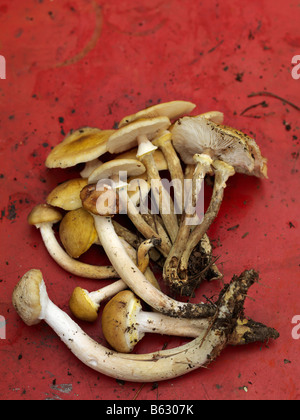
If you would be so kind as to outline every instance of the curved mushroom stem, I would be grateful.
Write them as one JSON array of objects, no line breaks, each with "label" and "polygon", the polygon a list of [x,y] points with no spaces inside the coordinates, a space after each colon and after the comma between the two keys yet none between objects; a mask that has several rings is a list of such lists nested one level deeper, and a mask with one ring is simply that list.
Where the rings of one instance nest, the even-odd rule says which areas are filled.
[{"label": "curved mushroom stem", "polygon": [[166,130],[161,133],[152,143],[159,148],[162,152],[166,160],[171,177],[171,181],[179,181],[181,188],[178,188],[178,184],[174,186],[174,194],[175,208],[183,209],[184,203],[183,193],[184,189],[184,175],[180,160],[173,146],[172,141],[172,135],[170,131]]},{"label": "curved mushroom stem", "polygon": [[180,316],[184,318],[204,317],[211,316],[215,311],[213,306],[205,304],[199,304],[183,303],[175,300],[169,297],[149,283],[149,282],[134,263],[132,262],[115,232],[110,218],[93,215],[96,229],[104,249],[113,266],[125,283],[140,297],[153,308],[160,312],[173,316]]},{"label": "curved mushroom stem", "polygon": [[[171,336],[195,338],[200,337],[204,337],[213,320],[212,318],[200,319],[192,319],[174,318],[158,313],[143,311],[139,299],[135,298],[134,293],[128,292],[132,297],[129,304],[125,314],[124,325],[119,318],[119,313],[113,313],[120,304],[124,305],[128,297],[124,299],[123,293],[119,293],[114,295],[113,301],[110,301],[104,309],[102,321],[104,336],[106,331],[112,331],[118,334],[115,330],[117,324],[121,334],[128,336],[128,346],[127,353],[133,351],[136,344],[148,333],[152,333]],[[276,330],[255,321],[241,317],[237,321],[236,327],[228,338],[228,344],[233,346],[249,344],[258,341],[263,342],[271,338],[275,339],[279,337]],[[109,340],[111,346],[116,350],[122,352],[121,347],[119,349],[118,340]],[[109,316],[105,315],[109,310]],[[126,325],[126,331],[122,330]]]},{"label": "curved mushroom stem", "polygon": [[[37,281],[36,276],[37,269],[32,271],[36,274],[27,273],[20,281],[14,290],[13,297],[13,304],[20,317],[29,325],[33,325],[43,320],[51,327],[76,357],[89,367],[100,373],[122,380],[140,382],[152,382],[174,378],[185,374],[202,366],[206,366],[215,359],[227,344],[228,339],[236,325],[237,319],[242,310],[246,294],[256,277],[252,275],[243,276],[234,279],[221,295],[218,304],[218,309],[204,337],[199,337],[187,344],[173,349],[160,351],[153,353],[137,355],[131,354],[122,354],[112,351],[93,340],[63,311],[54,304],[48,296],[44,280]],[[28,299],[23,299],[27,294]]]},{"label": "curved mushroom stem", "polygon": [[152,238],[145,241],[141,243],[138,249],[137,254],[137,266],[142,273],[144,273],[149,265],[150,259],[149,252],[154,246],[158,246],[161,242],[161,240],[156,238]]},{"label": "curved mushroom stem", "polygon": [[[158,201],[158,205],[160,214],[164,223],[165,228],[169,235],[172,242],[172,244],[175,240],[177,235],[178,229],[178,224],[177,217],[174,212],[174,205],[173,201],[162,184],[162,181],[153,156],[152,152],[137,156],[147,169],[148,180],[151,184],[151,188],[154,188]],[[139,144],[142,144],[142,142],[149,142],[152,147],[152,143],[148,140],[146,136],[139,136],[138,139]]]},{"label": "curved mushroom stem", "polygon": [[[192,188],[189,192],[190,197],[186,202],[191,203],[194,210],[188,208],[183,215],[179,230],[177,237],[167,258],[164,265],[164,279],[171,290],[181,293],[183,284],[179,276],[178,271],[181,258],[188,242],[197,213],[196,204],[199,191],[199,180],[202,186],[206,174],[211,171],[212,159],[207,155],[196,155],[197,162],[192,179]],[[190,171],[190,166],[188,171]]]},{"label": "curved mushroom stem", "polygon": [[233,167],[219,160],[215,160],[212,165],[214,169],[215,177],[213,192],[209,207],[208,208],[201,223],[197,226],[195,228],[189,237],[186,244],[185,249],[181,256],[179,270],[178,274],[181,279],[183,286],[188,285],[188,264],[191,253],[196,245],[197,245],[209,228],[217,216],[224,196],[224,191],[226,187],[226,183],[229,177],[234,175],[235,171]]},{"label": "curved mushroom stem", "polygon": [[93,279],[101,279],[118,278],[119,276],[115,270],[112,266],[96,266],[84,263],[76,260],[71,257],[66,253],[58,242],[56,238],[52,227],[52,223],[42,223],[35,226],[40,230],[43,241],[50,255],[56,262],[60,266],[67,271],[75,275],[82,277]]}]

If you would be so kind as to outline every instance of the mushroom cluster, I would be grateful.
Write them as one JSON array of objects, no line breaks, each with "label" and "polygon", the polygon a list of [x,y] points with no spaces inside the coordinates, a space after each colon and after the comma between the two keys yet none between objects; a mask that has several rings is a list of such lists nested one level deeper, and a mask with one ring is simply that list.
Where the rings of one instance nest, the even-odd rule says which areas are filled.
[{"label": "mushroom cluster", "polygon": [[[15,309],[28,326],[44,320],[79,359],[93,369],[115,378],[141,382],[162,380],[177,377],[201,366],[207,366],[228,345],[238,345],[278,338],[277,331],[259,322],[246,318],[244,314],[244,303],[249,287],[258,280],[258,273],[253,269],[244,271],[240,276],[234,275],[231,281],[223,287],[216,302],[189,303],[183,297],[191,297],[204,280],[209,281],[223,278],[214,258],[208,230],[218,214],[228,179],[237,172],[267,179],[267,161],[262,155],[254,139],[233,128],[223,125],[224,113],[213,111],[195,116],[190,115],[197,105],[190,102],[177,100],[153,106],[122,118],[117,129],[105,129],[85,127],[69,133],[63,141],[52,149],[46,160],[46,168],[73,168],[79,172],[77,177],[60,184],[47,196],[44,203],[37,204],[28,215],[28,223],[38,228],[49,254],[65,271],[83,278],[112,280],[108,286],[92,292],[77,284],[69,300],[70,315],[62,311],[49,299],[42,272],[36,269],[28,271],[15,287],[12,298]],[[148,333],[154,333],[187,337],[191,339],[188,344],[172,349],[146,354],[133,354],[135,345]],[[107,348],[88,337],[73,318],[86,322],[98,322],[107,343]],[[80,257],[93,246],[100,247],[110,262],[109,266],[94,265],[83,262]],[[201,192],[208,175],[214,182],[209,206],[205,212],[201,207]],[[158,279],[153,268],[161,270],[162,285]],[[99,321],[100,305],[106,301]]]}]

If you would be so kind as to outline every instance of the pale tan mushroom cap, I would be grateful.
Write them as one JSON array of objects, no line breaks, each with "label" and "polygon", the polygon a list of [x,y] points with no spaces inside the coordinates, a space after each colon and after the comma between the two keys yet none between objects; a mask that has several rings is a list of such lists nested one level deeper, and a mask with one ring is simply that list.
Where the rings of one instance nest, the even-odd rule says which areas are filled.
[{"label": "pale tan mushroom cap", "polygon": [[83,163],[91,161],[99,157],[107,152],[106,146],[108,138],[113,134],[115,130],[101,130],[97,128],[84,127],[68,134],[66,138],[51,151],[46,160],[46,167],[51,168],[66,168],[74,166],[80,163]]},{"label": "pale tan mushroom cap", "polygon": [[[158,171],[161,171],[168,170],[168,165],[166,160],[161,150],[158,149],[153,152],[153,157]],[[137,154],[137,148],[134,148],[130,150],[116,156],[115,159],[135,159]],[[156,140],[154,140],[152,144],[156,145]]]},{"label": "pale tan mushroom cap", "polygon": [[82,205],[80,197],[80,193],[83,188],[87,185],[87,179],[79,178],[75,178],[62,183],[53,189],[46,199],[47,204],[52,206],[61,208],[68,211],[79,209]]},{"label": "pale tan mushroom cap", "polygon": [[39,317],[41,313],[42,309],[40,295],[40,289],[43,282],[43,278],[42,274],[40,270],[33,269],[27,272],[21,279],[15,287],[13,293],[12,298],[12,302],[15,309],[24,322],[29,326],[31,326],[39,323],[40,321]]},{"label": "pale tan mushroom cap", "polygon": [[103,310],[102,319],[102,330],[105,338],[112,348],[119,352],[126,353],[131,352],[136,344],[143,336],[138,331],[136,324],[136,314],[142,309],[141,307],[140,300],[129,290],[124,290],[113,297],[106,305]]},{"label": "pale tan mushroom cap", "polygon": [[104,163],[93,171],[88,180],[88,184],[93,184],[102,179],[109,179],[116,175],[118,176],[120,172],[126,172],[128,177],[141,175],[146,172],[146,168],[141,162],[136,159],[114,159]]},{"label": "pale tan mushroom cap", "polygon": [[146,136],[149,140],[153,140],[159,131],[166,129],[170,127],[171,123],[168,117],[162,116],[157,118],[141,119],[137,120],[116,130],[109,138],[107,144],[107,148],[108,152],[112,154],[121,153],[128,150],[132,149],[138,145],[138,136]]},{"label": "pale tan mushroom cap", "polygon": [[69,301],[69,306],[72,313],[75,317],[83,321],[89,322],[93,322],[97,320],[98,316],[98,312],[99,306],[93,302],[89,296],[88,292],[86,290],[79,287],[76,287],[73,292]]},{"label": "pale tan mushroom cap", "polygon": [[134,114],[125,117],[121,120],[119,124],[119,128],[120,128],[139,119],[149,118],[153,118],[161,116],[166,116],[171,120],[176,119],[193,111],[196,105],[190,102],[186,101],[176,100],[177,101],[172,101],[151,106]]},{"label": "pale tan mushroom cap", "polygon": [[98,237],[94,224],[94,220],[90,213],[81,207],[80,209],[69,211],[71,212],[66,213],[61,222],[59,228],[59,234],[60,238],[65,250],[71,257],[76,259],[86,252],[96,241]]},{"label": "pale tan mushroom cap", "polygon": [[205,153],[210,155],[213,159],[220,159],[233,166],[237,172],[247,173],[254,176],[254,172],[255,163],[254,158],[251,154],[250,149],[246,140],[246,135],[241,136],[240,133],[233,129],[219,125],[203,117],[199,116],[197,117],[184,117],[176,122],[172,128],[173,142],[174,147],[180,155],[182,160],[187,164],[193,164],[193,156],[197,153]]},{"label": "pale tan mushroom cap", "polygon": [[36,206],[35,206],[29,214],[27,220],[30,225],[38,225],[42,223],[53,223],[53,224],[57,223],[61,220],[63,216],[62,215],[58,210],[47,204],[40,204]]}]

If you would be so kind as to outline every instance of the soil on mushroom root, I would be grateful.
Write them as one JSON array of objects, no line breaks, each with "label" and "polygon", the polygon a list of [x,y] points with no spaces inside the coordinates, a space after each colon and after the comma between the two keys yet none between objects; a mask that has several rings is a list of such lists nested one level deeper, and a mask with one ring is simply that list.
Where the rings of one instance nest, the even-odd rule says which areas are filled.
[{"label": "soil on mushroom root", "polygon": [[220,273],[217,273],[214,266],[218,258],[211,255],[206,254],[202,247],[200,242],[194,249],[190,257],[188,267],[188,283],[181,291],[182,296],[187,296],[192,297],[196,289],[200,286],[203,281],[211,281],[215,280],[220,277]]}]

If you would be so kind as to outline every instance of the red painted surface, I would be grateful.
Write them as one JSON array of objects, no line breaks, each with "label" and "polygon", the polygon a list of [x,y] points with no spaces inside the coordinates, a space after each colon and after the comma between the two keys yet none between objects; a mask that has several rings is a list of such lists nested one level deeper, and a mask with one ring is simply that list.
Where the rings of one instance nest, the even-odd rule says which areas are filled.
[{"label": "red painted surface", "polygon": [[[0,339],[0,399],[102,399],[123,400],[172,399],[300,399],[299,366],[300,341],[292,338],[293,316],[300,314],[299,239],[299,108],[273,97],[248,97],[252,92],[269,91],[300,107],[300,81],[292,78],[292,58],[300,52],[299,27],[300,5],[298,0],[222,1],[155,0],[151,2],[123,0],[79,0],[54,2],[33,0],[0,0],[0,55],[5,56],[7,79],[0,81],[0,102],[1,204],[0,315],[6,318],[6,339]],[[154,103],[176,99],[190,100],[197,104],[197,113],[217,109],[225,113],[226,123],[254,135],[269,163],[269,181],[237,175],[230,179],[220,214],[210,231],[226,282],[249,267],[260,271],[261,281],[250,290],[245,315],[278,329],[281,335],[276,342],[226,349],[208,369],[195,371],[180,378],[155,384],[122,383],[94,372],[78,362],[45,323],[29,329],[18,317],[11,305],[11,294],[18,279],[31,268],[42,268],[50,296],[56,304],[68,312],[68,299],[76,284],[91,290],[98,288],[99,282],[84,280],[67,274],[48,257],[38,232],[27,225],[26,218],[32,207],[42,201],[56,184],[77,174],[75,170],[49,170],[43,165],[51,147],[57,144],[70,129],[88,125],[109,129],[124,116]],[[137,348],[138,353],[179,345],[183,339],[148,336]],[[197,296],[218,294],[222,284],[202,285]],[[99,326],[81,324],[89,334],[103,342]],[[99,251],[95,250],[84,257],[90,261],[103,261]],[[236,230],[227,229],[239,224]]]}]

